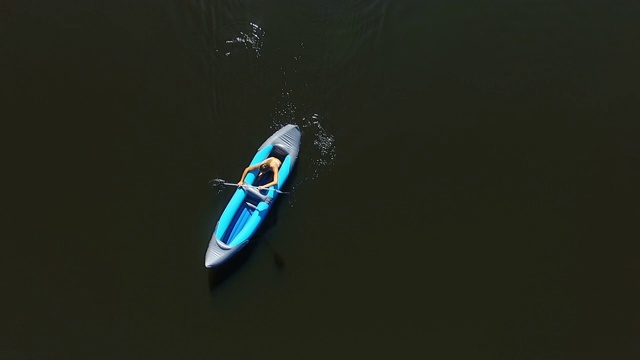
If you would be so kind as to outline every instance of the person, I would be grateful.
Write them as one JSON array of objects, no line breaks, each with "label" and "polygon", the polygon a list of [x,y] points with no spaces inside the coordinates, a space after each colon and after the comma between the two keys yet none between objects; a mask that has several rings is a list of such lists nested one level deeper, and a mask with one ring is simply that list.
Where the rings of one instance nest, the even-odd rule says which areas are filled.
[{"label": "person", "polygon": [[257,187],[258,190],[262,190],[274,185],[278,184],[278,170],[281,165],[281,161],[274,157],[269,157],[263,161],[258,164],[246,167],[238,184],[239,187],[244,185],[244,181],[248,173],[253,170],[259,169],[259,173],[257,177],[258,180],[263,176],[269,172],[273,172],[273,177],[272,181],[266,184]]}]

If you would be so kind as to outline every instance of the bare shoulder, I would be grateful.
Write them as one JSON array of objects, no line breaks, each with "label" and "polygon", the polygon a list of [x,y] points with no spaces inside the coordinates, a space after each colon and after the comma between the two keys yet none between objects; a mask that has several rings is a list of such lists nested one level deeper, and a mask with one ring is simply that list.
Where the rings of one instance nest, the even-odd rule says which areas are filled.
[{"label": "bare shoulder", "polygon": [[282,164],[282,163],[278,158],[272,157],[271,158],[271,164],[277,168],[279,168]]}]

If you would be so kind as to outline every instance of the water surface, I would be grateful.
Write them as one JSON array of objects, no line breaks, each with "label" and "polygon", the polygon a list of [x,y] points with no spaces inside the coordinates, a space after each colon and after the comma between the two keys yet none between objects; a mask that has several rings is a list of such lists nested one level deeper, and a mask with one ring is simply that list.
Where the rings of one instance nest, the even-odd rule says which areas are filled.
[{"label": "water surface", "polygon": [[[640,355],[637,240],[638,198],[640,42],[640,6],[635,1],[376,1],[164,1],[132,4],[46,3],[8,7],[0,18],[2,78],[5,90],[5,217],[10,225],[2,243],[2,282],[5,287],[0,334],[0,354],[9,359],[315,358],[382,357],[453,359],[634,359]],[[301,125],[304,140],[290,195],[282,197],[275,217],[245,262],[214,287],[203,255],[216,222],[232,193],[207,185],[213,177],[235,182],[259,145],[276,129],[287,123]],[[274,261],[274,251],[286,264],[280,268]]]}]

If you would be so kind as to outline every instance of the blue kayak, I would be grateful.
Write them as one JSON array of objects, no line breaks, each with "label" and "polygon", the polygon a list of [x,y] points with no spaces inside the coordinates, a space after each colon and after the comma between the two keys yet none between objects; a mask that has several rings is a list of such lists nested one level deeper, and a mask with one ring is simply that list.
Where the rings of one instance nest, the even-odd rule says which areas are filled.
[{"label": "blue kayak", "polygon": [[212,268],[222,264],[246,245],[255,235],[264,221],[284,185],[290,176],[296,162],[299,150],[301,135],[298,125],[288,124],[283,127],[272,135],[259,147],[249,165],[255,165],[270,157],[276,157],[282,162],[278,172],[278,183],[259,192],[257,186],[270,182],[272,178],[265,177],[258,179],[258,169],[249,172],[245,179],[245,185],[236,189],[234,194],[225,208],[217,223],[208,246],[205,257],[205,267]]}]

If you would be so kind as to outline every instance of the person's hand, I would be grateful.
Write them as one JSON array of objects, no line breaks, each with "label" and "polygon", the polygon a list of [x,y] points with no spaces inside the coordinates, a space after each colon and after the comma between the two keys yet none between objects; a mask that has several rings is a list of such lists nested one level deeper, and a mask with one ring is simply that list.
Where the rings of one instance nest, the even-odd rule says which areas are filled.
[{"label": "person's hand", "polygon": [[241,181],[237,183],[237,186],[240,187],[244,185],[244,181]]},{"label": "person's hand", "polygon": [[258,186],[257,188],[259,191],[264,189],[264,186]]}]

